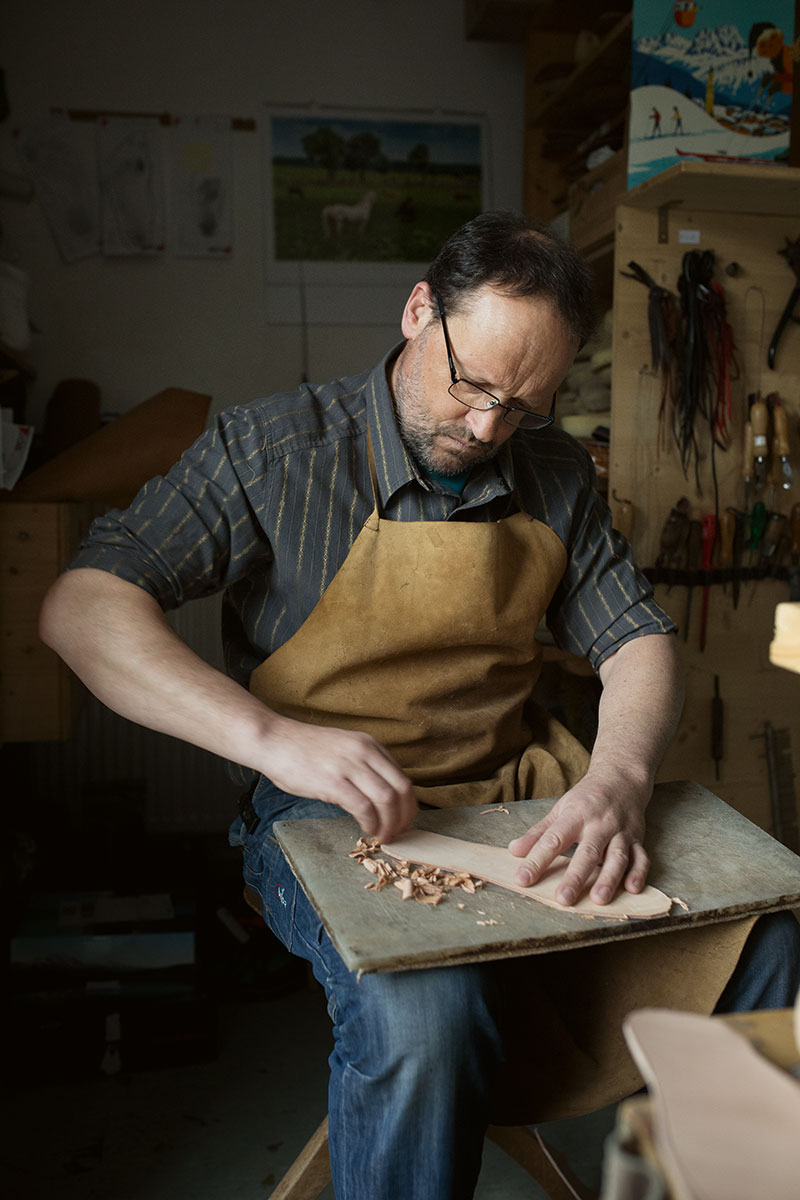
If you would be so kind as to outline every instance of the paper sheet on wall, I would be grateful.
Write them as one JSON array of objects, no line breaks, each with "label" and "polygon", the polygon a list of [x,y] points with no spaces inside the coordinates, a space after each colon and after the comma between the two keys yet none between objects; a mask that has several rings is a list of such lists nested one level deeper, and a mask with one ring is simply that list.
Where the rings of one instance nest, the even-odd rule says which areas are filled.
[{"label": "paper sheet on wall", "polygon": [[231,117],[183,117],[171,128],[169,140],[169,240],[171,252],[179,256],[220,258],[230,257],[233,249],[233,191]]},{"label": "paper sheet on wall", "polygon": [[17,135],[17,149],[22,165],[34,182],[36,194],[57,246],[65,262],[69,263],[100,253],[100,223],[96,161],[93,142],[62,113],[49,115],[22,128]]},{"label": "paper sheet on wall", "polygon": [[151,118],[101,117],[97,123],[97,152],[100,181],[103,253],[108,256],[155,255],[164,251],[164,213],[159,124]]},{"label": "paper sheet on wall", "polygon": [[0,413],[0,488],[10,490],[16,485],[24,469],[33,439],[34,430],[32,426],[16,424],[11,408],[1,408]]}]

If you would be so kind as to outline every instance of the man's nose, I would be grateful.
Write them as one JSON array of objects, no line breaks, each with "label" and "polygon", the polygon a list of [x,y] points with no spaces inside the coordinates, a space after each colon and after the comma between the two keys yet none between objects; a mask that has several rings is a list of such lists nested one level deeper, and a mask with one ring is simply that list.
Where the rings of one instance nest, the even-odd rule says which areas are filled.
[{"label": "man's nose", "polygon": [[477,440],[488,444],[494,441],[499,427],[503,421],[503,410],[499,404],[485,410],[469,409],[466,418],[469,429]]}]

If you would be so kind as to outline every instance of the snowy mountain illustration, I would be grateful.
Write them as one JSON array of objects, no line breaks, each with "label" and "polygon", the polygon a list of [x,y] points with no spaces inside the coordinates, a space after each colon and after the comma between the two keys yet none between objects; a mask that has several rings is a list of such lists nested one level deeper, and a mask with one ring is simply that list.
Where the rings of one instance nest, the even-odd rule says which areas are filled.
[{"label": "snowy mountain illustration", "polygon": [[669,86],[688,98],[699,99],[705,95],[709,72],[713,73],[715,103],[762,108],[774,113],[789,113],[791,105],[791,96],[774,94],[770,100],[766,91],[755,97],[764,77],[773,74],[774,69],[769,61],[751,54],[746,42],[735,25],[727,24],[711,28],[701,28],[691,39],[671,31],[655,37],[640,37],[634,40],[632,64],[632,88],[650,85]]}]

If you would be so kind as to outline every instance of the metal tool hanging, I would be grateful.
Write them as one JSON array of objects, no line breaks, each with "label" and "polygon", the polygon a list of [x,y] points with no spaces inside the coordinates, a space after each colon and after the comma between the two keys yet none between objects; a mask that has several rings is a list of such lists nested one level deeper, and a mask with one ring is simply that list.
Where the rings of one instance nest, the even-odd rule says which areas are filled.
[{"label": "metal tool hanging", "polygon": [[787,325],[790,321],[800,325],[800,317],[794,316],[794,309],[800,299],[800,236],[793,241],[786,236],[786,246],[776,253],[786,258],[789,266],[796,276],[796,284],[785,307],[774,333],[768,351],[768,365],[771,369],[775,369],[775,361],[778,344]]}]

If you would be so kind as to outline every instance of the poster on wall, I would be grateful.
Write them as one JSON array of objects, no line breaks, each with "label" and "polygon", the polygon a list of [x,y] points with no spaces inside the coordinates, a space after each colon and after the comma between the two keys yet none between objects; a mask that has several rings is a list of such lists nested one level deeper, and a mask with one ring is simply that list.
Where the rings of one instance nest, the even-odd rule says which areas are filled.
[{"label": "poster on wall", "polygon": [[23,167],[34,182],[36,194],[59,252],[67,264],[101,253],[97,168],[94,147],[86,141],[64,113],[51,113],[16,131],[17,150]]},{"label": "poster on wall", "polygon": [[[306,320],[339,323],[382,323],[390,289],[392,320],[396,319],[396,292],[415,282],[449,234],[487,206],[486,131],[483,117],[442,114],[379,114],[347,110],[268,107],[266,126],[266,231],[268,310],[273,321],[294,323],[302,306]],[[341,288],[349,289],[350,304],[341,303]]]},{"label": "poster on wall", "polygon": [[160,133],[158,121],[151,118],[101,116],[97,122],[97,151],[101,201],[103,254],[111,256],[160,254],[164,249],[164,215]]},{"label": "poster on wall", "polygon": [[793,63],[800,55],[800,44],[793,41],[794,0],[706,0],[700,5],[691,0],[634,0],[631,93],[628,162],[629,189],[678,162],[782,164],[788,160]]},{"label": "poster on wall", "polygon": [[169,142],[169,246],[176,255],[187,257],[228,258],[233,252],[233,189],[231,117],[181,117],[173,119]]}]

